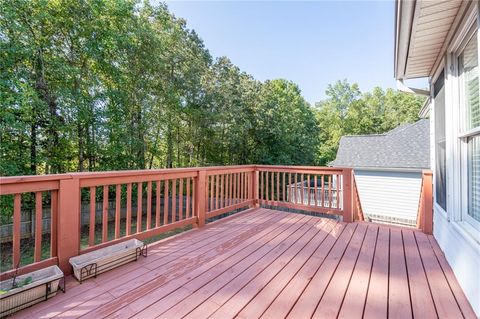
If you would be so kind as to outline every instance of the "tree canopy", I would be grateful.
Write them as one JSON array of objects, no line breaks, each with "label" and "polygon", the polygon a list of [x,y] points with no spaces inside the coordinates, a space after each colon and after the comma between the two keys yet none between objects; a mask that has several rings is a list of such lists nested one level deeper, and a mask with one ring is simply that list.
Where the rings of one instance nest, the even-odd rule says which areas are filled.
[{"label": "tree canopy", "polygon": [[296,83],[281,79],[260,82],[241,70],[225,57],[213,58],[198,35],[186,27],[186,21],[171,14],[165,4],[154,5],[134,0],[0,0],[0,139],[0,175],[48,174],[64,172],[259,163],[272,164],[325,164],[334,158],[340,135],[347,134],[379,133],[390,129],[403,121],[415,121],[421,102],[418,98],[391,90],[375,89],[362,95],[357,85],[342,81],[328,87],[326,99],[312,108],[304,99]]},{"label": "tree canopy", "polygon": [[371,92],[361,93],[357,84],[350,84],[345,80],[329,85],[326,91],[327,98],[323,102],[316,103],[315,108],[316,117],[319,128],[319,136],[316,162],[320,165],[326,165],[335,158],[341,136],[346,135],[378,134],[386,132],[403,123],[412,123],[419,119],[419,112],[424,100],[414,95],[388,89],[384,90],[377,86]]}]

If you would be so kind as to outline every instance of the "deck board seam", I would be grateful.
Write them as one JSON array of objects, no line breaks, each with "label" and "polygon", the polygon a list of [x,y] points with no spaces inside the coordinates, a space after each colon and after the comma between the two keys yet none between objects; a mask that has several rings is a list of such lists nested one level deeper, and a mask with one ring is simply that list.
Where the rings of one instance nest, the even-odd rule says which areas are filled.
[{"label": "deck board seam", "polygon": [[412,295],[410,283],[410,277],[408,265],[407,260],[407,256],[405,248],[404,233],[405,230],[401,230],[400,232],[402,241],[402,247],[404,259],[405,266],[407,279],[408,291],[409,298],[410,302],[410,306],[411,318],[414,318],[413,305],[412,299]]},{"label": "deck board seam", "polygon": [[380,228],[377,227],[377,231],[375,239],[375,241],[372,258],[371,260],[370,267],[369,277],[368,280],[367,287],[363,304],[362,314],[361,316],[363,319],[365,312],[366,306],[368,298],[368,294],[370,287],[370,283],[372,276],[373,267],[375,259],[376,252],[378,241],[379,234],[380,232]]},{"label": "deck board seam", "polygon": [[[357,229],[358,225],[359,224],[356,224],[348,241],[344,248],[340,258],[338,260],[330,276],[329,280],[318,301],[317,304],[313,310],[312,314],[309,316],[311,317],[313,316],[328,287],[329,284],[336,271],[341,260],[342,260],[345,253]],[[304,292],[305,290],[298,296],[297,300],[290,311],[287,315],[286,317],[288,317],[289,316],[291,311],[295,306],[301,296]],[[305,288],[305,289],[310,285],[311,281],[316,275],[318,271],[321,268],[318,268],[314,275],[311,278],[309,283]],[[340,236],[336,239],[335,246]],[[327,259],[329,255],[327,255],[325,259]],[[331,250],[329,253],[330,254]]]},{"label": "deck board seam", "polygon": [[[457,304],[457,305],[461,312],[463,317],[465,318],[470,317],[465,313],[467,309],[463,309],[461,306],[460,300],[457,298],[462,298],[462,296],[465,301],[466,297],[463,295],[457,297],[457,295],[454,290],[447,274],[448,269],[444,269],[443,262],[442,263],[437,252],[436,248],[434,247],[435,243],[432,243],[431,238],[433,238],[433,236],[428,236],[428,240],[433,251],[433,253],[444,274],[444,276],[448,284]],[[466,300],[469,307],[470,307],[469,311],[473,313],[473,308],[472,310],[471,307],[470,303]],[[463,290],[459,293],[464,294]],[[446,267],[449,267],[448,263]]]},{"label": "deck board seam", "polygon": [[[340,312],[346,294],[348,289],[349,284],[358,260],[358,258],[366,236],[368,231],[369,226],[367,226],[363,235],[362,240],[356,253],[355,261],[353,266],[351,269],[349,280],[347,284],[347,288],[345,289],[343,293],[342,300],[338,309],[337,308],[337,313],[335,317],[337,318]],[[358,230],[358,226],[357,226],[354,233],[351,238],[342,255],[328,283],[319,301],[318,302],[316,307],[314,311],[314,315],[316,313],[319,306],[326,292],[330,286],[330,284],[337,271],[339,266],[344,258],[346,252],[350,246],[352,240],[355,234]]]},{"label": "deck board seam", "polygon": [[[357,256],[351,272],[350,277],[347,284],[342,300],[339,306],[336,318],[340,315],[342,307],[344,303],[345,299],[346,296],[354,273],[357,266],[357,263],[362,251],[362,248],[369,229],[373,226],[369,225],[366,230],[357,254]],[[373,255],[372,257],[372,262],[373,260]],[[377,228],[377,232],[378,234],[378,230]]]},{"label": "deck board seam", "polygon": [[415,242],[415,247],[418,253],[419,258],[424,272],[425,279],[426,279],[429,290],[430,295],[437,318],[439,318],[439,316],[437,306],[434,299],[432,291],[432,286],[431,288],[430,282],[428,278],[427,273],[420,250],[418,244],[417,238],[415,234],[416,233],[413,233],[413,237]]},{"label": "deck board seam", "polygon": [[[327,224],[332,224],[329,231],[313,250],[311,254],[305,258],[303,262],[293,274],[287,281],[279,291],[271,300],[259,316],[260,319],[263,315],[273,303],[276,299],[304,267],[305,265],[312,257],[323,244],[326,240],[330,234],[335,229],[338,224],[339,223],[333,220]],[[278,276],[280,272],[279,272],[257,293],[241,311],[246,307],[253,302],[256,297]]]},{"label": "deck board seam", "polygon": [[387,305],[386,312],[387,310],[386,317],[387,319],[388,317],[390,306],[390,277],[391,273],[390,271],[391,249],[391,231],[392,230],[388,229],[388,271],[387,290]]},{"label": "deck board seam", "polygon": [[[292,304],[290,308],[284,317],[287,317],[296,304],[296,302],[307,288],[311,280],[315,275],[318,270],[324,263],[330,253],[334,248],[338,239],[342,235],[346,228],[344,224],[337,221],[336,225],[332,229],[333,232],[336,228],[335,227],[339,225],[341,227],[338,236],[332,244],[328,251],[326,253],[322,260],[318,265],[314,273],[311,277],[308,283],[304,286],[302,290],[298,295],[296,301]],[[260,317],[263,317],[265,313],[269,310],[271,306],[278,298],[284,291],[288,286],[292,280],[296,278],[298,273],[303,270],[305,265],[309,262],[312,257],[317,251],[317,249],[312,255],[302,266],[299,270],[289,281],[281,290],[278,295],[274,298],[270,304],[270,306],[266,308]]]}]

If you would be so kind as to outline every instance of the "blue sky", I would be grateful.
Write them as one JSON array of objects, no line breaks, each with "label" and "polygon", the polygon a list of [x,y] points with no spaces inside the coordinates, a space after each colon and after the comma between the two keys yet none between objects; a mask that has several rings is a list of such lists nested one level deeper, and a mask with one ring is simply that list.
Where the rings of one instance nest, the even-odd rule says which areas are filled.
[{"label": "blue sky", "polygon": [[281,78],[291,80],[298,84],[305,99],[311,103],[324,99],[327,85],[341,79],[358,83],[362,91],[367,91],[376,86],[386,87],[395,87],[393,76],[394,19],[394,1],[356,1],[283,2],[265,1],[261,2],[177,1],[166,1],[171,11],[178,17],[186,18],[188,28],[195,29],[214,57],[226,56],[243,71],[253,75],[258,80]]}]

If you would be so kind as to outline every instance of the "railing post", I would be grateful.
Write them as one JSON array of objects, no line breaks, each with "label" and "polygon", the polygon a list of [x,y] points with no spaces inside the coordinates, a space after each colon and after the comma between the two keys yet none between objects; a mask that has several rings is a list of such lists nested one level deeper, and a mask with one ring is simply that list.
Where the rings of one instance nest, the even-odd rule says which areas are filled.
[{"label": "railing post", "polygon": [[196,227],[204,227],[206,220],[206,199],[207,195],[206,188],[206,170],[202,169],[198,171],[198,175],[197,182],[195,186],[195,209],[197,217]]},{"label": "railing post", "polygon": [[57,239],[57,251],[59,266],[65,274],[71,274],[71,269],[69,259],[79,254],[80,244],[80,197],[79,178],[60,180],[58,199],[58,224],[57,228],[58,232]]},{"label": "railing post", "polygon": [[433,187],[432,172],[430,171],[422,171],[422,188],[423,194],[421,194],[422,203],[421,204],[423,209],[422,210],[423,216],[421,216],[421,227],[422,231],[426,234],[433,234],[433,196],[432,191]]},{"label": "railing post", "polygon": [[258,190],[259,176],[259,172],[256,166],[254,166],[254,172],[253,170],[251,177],[252,175],[251,181],[252,179],[252,191],[251,191],[253,202],[253,207],[258,208],[259,206],[259,195]]},{"label": "railing post", "polygon": [[354,221],[354,208],[353,210],[354,203],[352,194],[353,180],[353,170],[350,168],[346,168],[342,170],[343,182],[343,221],[348,223]]}]

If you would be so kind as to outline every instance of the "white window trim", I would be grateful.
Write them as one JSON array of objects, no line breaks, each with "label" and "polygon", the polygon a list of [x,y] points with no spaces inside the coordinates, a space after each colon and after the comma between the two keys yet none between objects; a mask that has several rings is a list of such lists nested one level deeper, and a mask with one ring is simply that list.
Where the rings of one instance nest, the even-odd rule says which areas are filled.
[{"label": "white window trim", "polygon": [[[431,137],[430,142],[433,147],[431,151],[431,168],[433,172],[436,172],[436,144],[435,127],[436,105],[436,100],[434,96],[434,85],[443,71],[444,71],[444,78],[445,102],[445,116],[447,113],[447,94],[446,90],[447,80],[446,82],[447,75],[447,71],[445,65],[445,58],[442,58],[441,62],[439,63],[438,68],[435,72],[431,79],[430,83],[431,101],[431,118],[430,116]],[[436,212],[440,212],[445,219],[449,220],[450,218],[447,212],[448,210],[448,204],[449,200],[448,195],[449,194],[448,189],[449,186],[447,170],[448,172],[448,162],[446,162],[445,169],[446,187],[445,191],[446,203],[447,211],[437,203],[437,199],[436,184],[437,174],[433,174],[433,201]],[[445,137],[446,141],[448,137],[447,126],[447,121],[445,121]]]},{"label": "white window trim", "polygon": [[[474,4],[470,9],[461,25],[458,27],[459,32],[453,39],[448,51],[446,65],[447,63],[446,86],[446,104],[448,107],[448,114],[446,108],[446,114],[453,121],[447,121],[446,125],[447,143],[447,154],[451,154],[454,156],[447,156],[447,213],[448,219],[458,224],[457,230],[463,230],[462,233],[468,233],[477,243],[480,242],[480,223],[467,214],[468,205],[467,188],[467,180],[466,137],[477,134],[477,129],[471,130],[466,132],[461,130],[465,118],[463,105],[460,105],[462,96],[460,90],[460,82],[458,66],[458,56],[467,40],[474,25],[477,25],[477,41],[480,36],[479,26],[480,24],[478,10],[478,4]],[[458,200],[451,200],[452,197]]]}]

